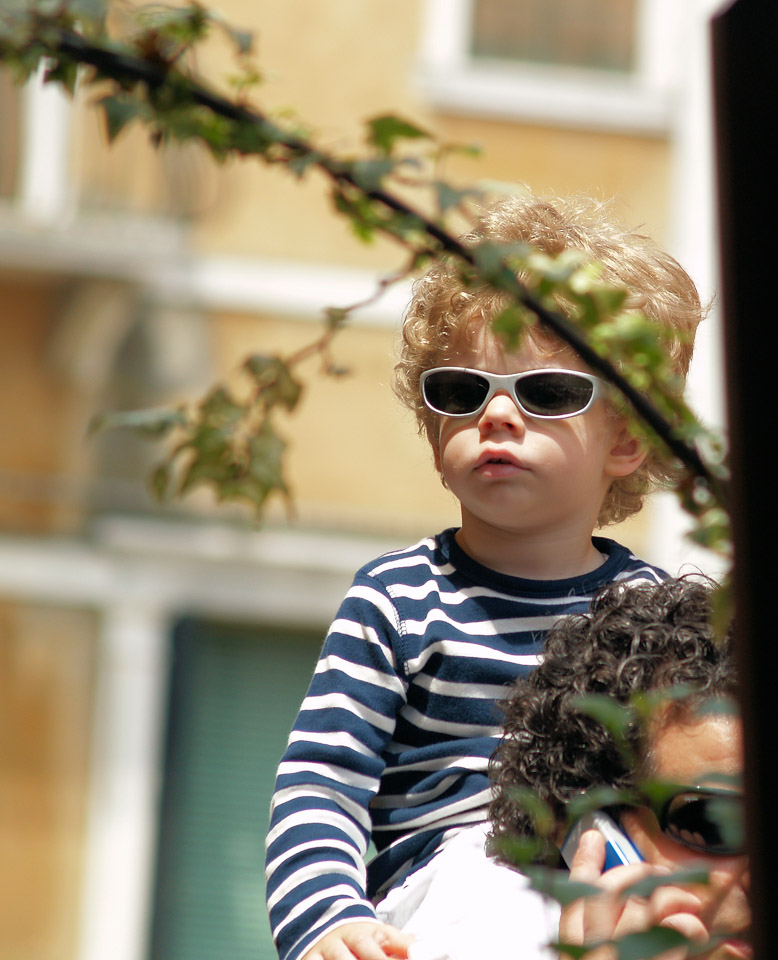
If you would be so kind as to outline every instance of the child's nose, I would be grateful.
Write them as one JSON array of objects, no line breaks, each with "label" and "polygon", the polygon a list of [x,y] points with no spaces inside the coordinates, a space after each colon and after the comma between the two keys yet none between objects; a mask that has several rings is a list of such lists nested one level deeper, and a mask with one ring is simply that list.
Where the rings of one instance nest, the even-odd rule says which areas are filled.
[{"label": "child's nose", "polygon": [[500,391],[493,396],[482,412],[479,421],[479,425],[482,430],[506,429],[513,433],[523,433],[525,428],[524,417],[512,396],[506,392]]}]

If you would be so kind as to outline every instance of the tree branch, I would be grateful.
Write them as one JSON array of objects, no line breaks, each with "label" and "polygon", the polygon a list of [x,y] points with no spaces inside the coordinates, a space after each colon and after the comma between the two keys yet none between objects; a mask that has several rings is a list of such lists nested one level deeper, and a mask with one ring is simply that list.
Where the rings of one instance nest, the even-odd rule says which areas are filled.
[{"label": "tree branch", "polygon": [[[144,84],[152,107],[165,97],[176,106],[194,104],[240,128],[254,130],[262,147],[246,148],[245,139],[236,137],[226,149],[261,156],[267,163],[293,163],[295,159],[319,170],[332,182],[341,196],[362,197],[390,214],[385,220],[374,213],[365,227],[383,232],[413,249],[418,258],[449,255],[474,272],[477,277],[508,294],[519,305],[532,313],[540,323],[579,354],[589,367],[615,386],[628,401],[637,415],[698,481],[703,483],[723,507],[726,500],[725,482],[708,467],[694,445],[685,441],[658,408],[607,359],[594,349],[582,331],[564,316],[545,307],[517,278],[515,271],[504,260],[486,275],[479,267],[476,248],[466,245],[441,226],[380,186],[365,185],[354,163],[331,157],[269,120],[260,111],[234,102],[210,90],[162,56],[140,56],[91,40],[72,30],[58,27],[45,31],[47,55],[58,62],[65,60],[92,67],[98,79],[110,79],[124,92]],[[155,119],[162,126],[165,118],[159,113]],[[413,228],[414,242],[409,241],[410,224]],[[350,211],[357,221],[361,214]],[[41,32],[34,41],[40,45]]]}]

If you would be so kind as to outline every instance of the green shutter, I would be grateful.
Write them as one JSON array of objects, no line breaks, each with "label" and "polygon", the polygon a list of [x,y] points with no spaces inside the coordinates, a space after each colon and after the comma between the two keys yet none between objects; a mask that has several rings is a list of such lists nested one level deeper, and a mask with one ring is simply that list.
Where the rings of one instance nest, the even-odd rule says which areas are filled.
[{"label": "green shutter", "polygon": [[168,736],[166,750],[151,956],[155,960],[268,960],[275,958],[264,902],[263,847],[276,767],[313,670],[323,634],[295,633],[284,629],[249,627],[186,619],[175,630]]}]

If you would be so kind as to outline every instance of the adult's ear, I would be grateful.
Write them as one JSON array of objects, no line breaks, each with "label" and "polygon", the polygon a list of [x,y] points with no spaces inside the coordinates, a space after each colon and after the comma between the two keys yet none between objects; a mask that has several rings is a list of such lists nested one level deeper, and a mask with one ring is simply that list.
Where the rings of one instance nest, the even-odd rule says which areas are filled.
[{"label": "adult's ear", "polygon": [[649,453],[644,441],[634,436],[626,424],[622,422],[616,428],[614,432],[613,444],[609,452],[605,469],[606,475],[615,478],[626,477],[632,475],[642,464]]}]

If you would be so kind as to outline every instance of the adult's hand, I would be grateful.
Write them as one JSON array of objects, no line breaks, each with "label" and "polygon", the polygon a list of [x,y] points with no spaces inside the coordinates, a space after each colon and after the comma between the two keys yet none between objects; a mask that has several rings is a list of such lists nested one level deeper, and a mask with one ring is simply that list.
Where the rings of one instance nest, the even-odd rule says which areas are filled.
[{"label": "adult's hand", "polygon": [[[676,930],[696,943],[706,943],[710,935],[699,916],[702,905],[700,899],[690,891],[674,885],[661,885],[647,898],[626,895],[625,890],[644,877],[671,874],[668,868],[644,863],[625,865],[603,872],[605,857],[605,840],[596,830],[584,832],[571,866],[569,879],[597,886],[602,892],[598,895],[580,899],[563,910],[560,922],[560,942],[581,945],[616,939],[630,933],[641,932],[656,926],[665,926]],[[614,948],[602,947],[587,955],[587,960],[610,960],[616,956]],[[663,953],[660,960],[685,960],[688,950],[680,948]],[[570,958],[563,952],[560,957]]]}]

